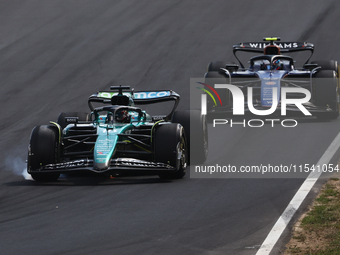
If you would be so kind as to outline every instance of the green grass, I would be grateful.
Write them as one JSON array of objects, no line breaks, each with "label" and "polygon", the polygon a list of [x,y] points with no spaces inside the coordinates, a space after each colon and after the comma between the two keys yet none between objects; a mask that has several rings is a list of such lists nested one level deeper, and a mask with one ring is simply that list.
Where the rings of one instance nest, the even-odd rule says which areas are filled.
[{"label": "green grass", "polygon": [[330,222],[337,221],[337,217],[335,216],[334,211],[330,206],[323,205],[319,205],[314,207],[312,211],[308,213],[306,217],[302,220],[302,226],[309,228],[312,227],[312,228],[328,226]]},{"label": "green grass", "polygon": [[[307,244],[306,248],[302,248],[297,245],[288,248],[287,251],[290,254],[322,255],[340,255],[340,193],[335,189],[335,185],[327,183],[322,189],[319,196],[316,199],[313,207],[301,221],[301,228],[306,232],[295,234],[292,238],[302,244],[308,241],[306,236],[310,233],[314,233],[314,236],[322,238],[322,246],[316,246],[313,251]],[[338,182],[339,178],[331,178],[330,180]]]}]

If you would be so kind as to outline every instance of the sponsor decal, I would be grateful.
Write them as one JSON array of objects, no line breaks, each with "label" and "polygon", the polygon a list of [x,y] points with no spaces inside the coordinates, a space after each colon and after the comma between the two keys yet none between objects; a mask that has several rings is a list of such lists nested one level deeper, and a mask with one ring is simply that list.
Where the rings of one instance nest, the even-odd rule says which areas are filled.
[{"label": "sponsor decal", "polygon": [[170,96],[170,91],[156,91],[154,92],[138,92],[134,93],[134,98],[137,99],[149,99],[165,97]]},{"label": "sponsor decal", "polygon": [[[280,43],[274,42],[273,44],[281,48],[282,49],[286,49],[297,48],[299,47],[299,43],[295,42],[284,42]],[[247,46],[248,46],[252,48],[256,48],[263,49],[268,46],[272,44],[271,43],[259,42],[251,42],[247,44],[244,45]]]},{"label": "sponsor decal", "polygon": [[[149,99],[165,97],[170,96],[170,91],[148,91],[144,92],[136,92],[133,94],[135,99]],[[116,92],[99,92],[98,95],[98,97],[107,98],[112,98],[112,96],[117,95],[119,94]],[[131,93],[127,92],[123,92],[123,95],[130,96],[131,98]]]},{"label": "sponsor decal", "polygon": [[[104,98],[108,98],[109,99],[113,97],[114,95],[118,95],[118,92],[98,92],[98,97]],[[131,96],[131,93],[129,93],[123,92],[123,95],[130,96]]]}]

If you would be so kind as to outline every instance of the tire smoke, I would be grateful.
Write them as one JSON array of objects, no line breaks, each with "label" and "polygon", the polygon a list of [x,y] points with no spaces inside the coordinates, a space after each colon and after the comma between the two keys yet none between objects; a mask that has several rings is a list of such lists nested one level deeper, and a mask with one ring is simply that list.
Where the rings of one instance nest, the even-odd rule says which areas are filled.
[{"label": "tire smoke", "polygon": [[26,179],[24,180],[33,180],[30,174],[27,173],[27,166],[25,160],[19,157],[7,157],[5,161],[5,166],[7,170],[12,171],[15,175],[22,176]]}]

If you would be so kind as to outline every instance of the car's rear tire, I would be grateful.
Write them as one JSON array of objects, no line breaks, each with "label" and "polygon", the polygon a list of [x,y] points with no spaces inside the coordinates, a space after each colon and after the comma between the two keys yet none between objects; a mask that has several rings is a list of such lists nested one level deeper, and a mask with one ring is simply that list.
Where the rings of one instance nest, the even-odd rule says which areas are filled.
[{"label": "car's rear tire", "polygon": [[[55,126],[47,125],[42,125],[34,128],[32,132],[30,141],[29,150],[28,164],[27,168],[29,172],[32,171],[37,171],[40,167],[44,165],[57,163],[58,153],[58,146],[59,134],[57,129]],[[55,181],[59,178],[60,174],[58,173],[46,173],[42,172],[37,172],[31,173],[32,178],[37,181],[42,182],[46,182]]]},{"label": "car's rear tire", "polygon": [[338,87],[336,74],[334,70],[322,70],[318,72],[313,76],[313,92],[314,104],[317,106],[330,107],[333,111],[322,113],[316,113],[315,116],[319,119],[335,119],[339,116]]},{"label": "car's rear tire", "polygon": [[187,139],[189,164],[200,164],[205,162],[207,158],[208,152],[208,135],[207,122],[206,115],[201,115],[201,112],[198,110],[188,110],[184,111],[175,111],[172,121],[174,123],[180,123],[184,128]]},{"label": "car's rear tire", "polygon": [[67,126],[67,123],[65,121],[65,117],[77,117],[78,119],[78,121],[90,121],[91,119],[91,115],[85,112],[62,112],[58,117],[57,123],[61,126],[62,130],[63,129]]},{"label": "car's rear tire", "polygon": [[164,163],[175,167],[177,171],[172,173],[163,173],[159,174],[159,178],[170,179],[179,179],[185,176],[187,165],[187,157],[188,153],[187,148],[187,143],[184,128],[179,124],[172,123],[170,124],[166,124],[160,125],[156,128],[154,136],[154,140],[155,162]]}]

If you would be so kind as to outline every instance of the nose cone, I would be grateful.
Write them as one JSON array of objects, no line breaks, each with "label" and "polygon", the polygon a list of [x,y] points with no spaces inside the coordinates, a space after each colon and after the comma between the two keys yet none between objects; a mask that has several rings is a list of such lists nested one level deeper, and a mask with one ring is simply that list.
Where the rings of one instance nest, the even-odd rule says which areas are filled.
[{"label": "nose cone", "polygon": [[260,75],[261,81],[261,102],[262,106],[269,107],[273,105],[274,94],[273,93],[273,88],[277,88],[276,100],[277,104],[280,102],[281,82],[282,77],[288,72],[285,71],[276,71],[272,72],[261,72],[261,77]]},{"label": "nose cone", "polygon": [[103,171],[103,170],[107,170],[109,166],[110,161],[109,161],[102,163],[94,162],[94,167],[93,165],[94,170]]}]

